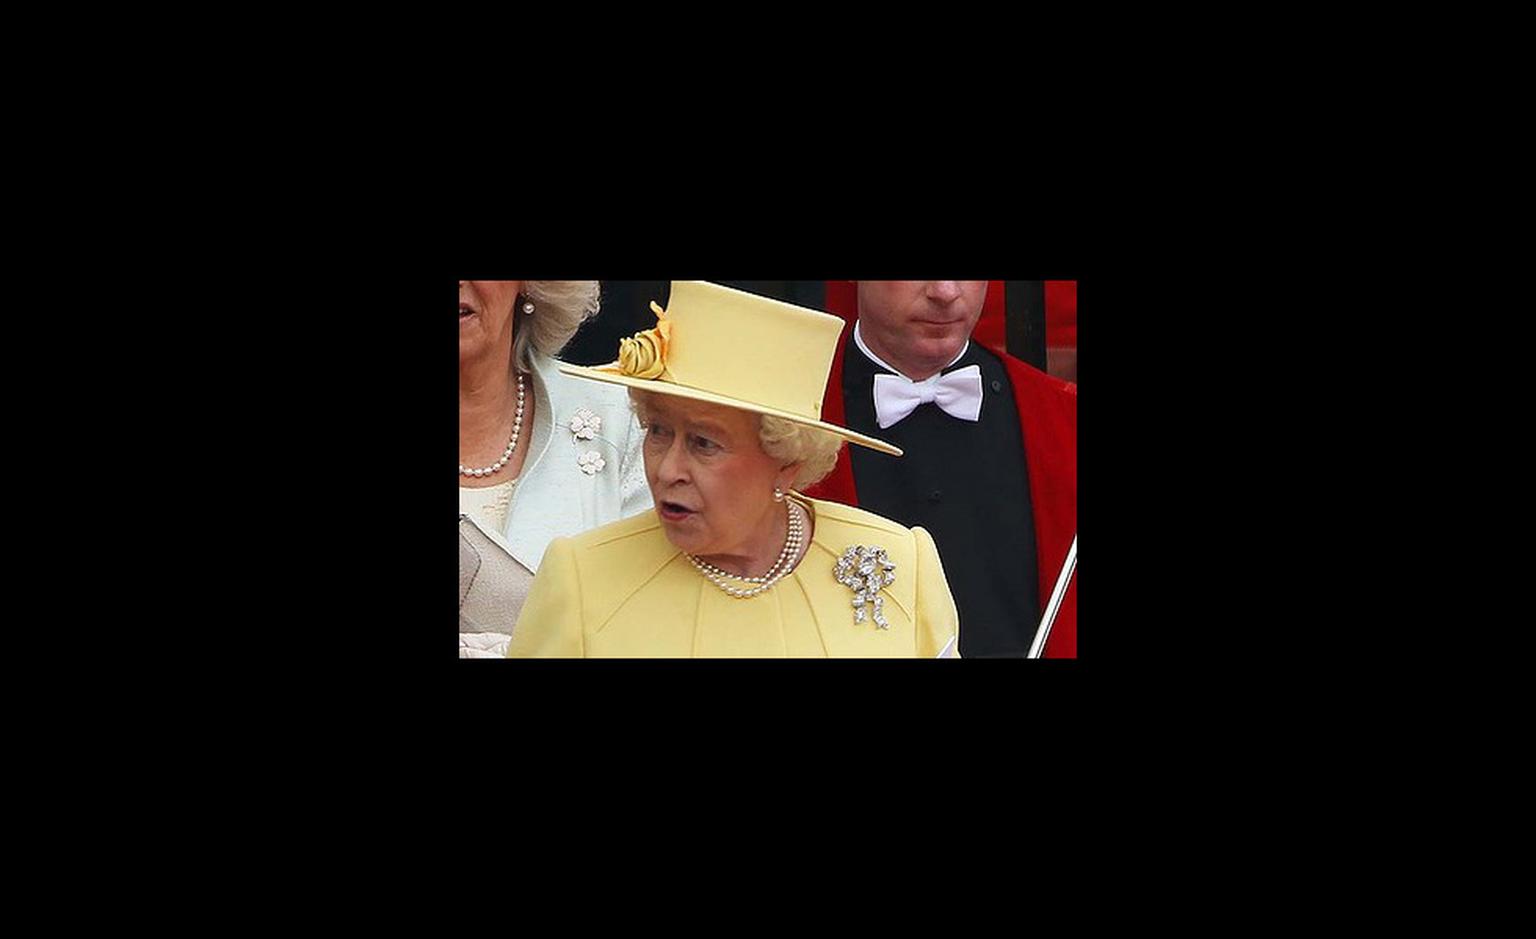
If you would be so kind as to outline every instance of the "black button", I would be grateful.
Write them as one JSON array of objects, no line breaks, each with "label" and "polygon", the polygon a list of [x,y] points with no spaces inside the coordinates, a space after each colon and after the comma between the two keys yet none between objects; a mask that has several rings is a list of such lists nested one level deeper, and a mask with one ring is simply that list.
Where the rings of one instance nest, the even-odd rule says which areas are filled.
[{"label": "black button", "polygon": [[1001,392],[1002,386],[1000,381],[995,379],[991,381],[991,385],[992,389],[996,392]]},{"label": "black button", "polygon": [[935,503],[941,501],[942,493],[940,490],[935,489],[930,493],[928,498],[930,502]]}]

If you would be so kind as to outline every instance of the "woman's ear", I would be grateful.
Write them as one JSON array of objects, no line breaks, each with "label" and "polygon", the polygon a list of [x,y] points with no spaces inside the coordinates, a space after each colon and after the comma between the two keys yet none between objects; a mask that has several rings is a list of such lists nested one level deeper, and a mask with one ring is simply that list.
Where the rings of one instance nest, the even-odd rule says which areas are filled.
[{"label": "woman's ear", "polygon": [[775,481],[779,488],[787,492],[792,488],[792,485],[803,463],[798,461],[783,466],[775,477]]}]

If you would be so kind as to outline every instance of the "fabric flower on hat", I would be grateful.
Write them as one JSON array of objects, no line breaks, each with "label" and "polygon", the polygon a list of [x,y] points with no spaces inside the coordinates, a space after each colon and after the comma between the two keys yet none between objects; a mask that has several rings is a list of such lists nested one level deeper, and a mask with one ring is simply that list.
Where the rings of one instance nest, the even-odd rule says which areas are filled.
[{"label": "fabric flower on hat", "polygon": [[618,361],[620,374],[641,379],[655,379],[665,371],[665,361],[670,335],[671,322],[661,318],[656,327],[635,333],[633,338],[621,340]]}]

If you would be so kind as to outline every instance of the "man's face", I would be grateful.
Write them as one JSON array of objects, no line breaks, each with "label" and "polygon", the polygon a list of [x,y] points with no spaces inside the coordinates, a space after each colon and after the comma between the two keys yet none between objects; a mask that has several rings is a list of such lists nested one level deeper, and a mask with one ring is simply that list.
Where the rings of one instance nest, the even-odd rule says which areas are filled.
[{"label": "man's face", "polygon": [[861,337],[875,354],[913,380],[920,381],[938,372],[959,355],[980,318],[988,281],[858,281],[858,308]]}]

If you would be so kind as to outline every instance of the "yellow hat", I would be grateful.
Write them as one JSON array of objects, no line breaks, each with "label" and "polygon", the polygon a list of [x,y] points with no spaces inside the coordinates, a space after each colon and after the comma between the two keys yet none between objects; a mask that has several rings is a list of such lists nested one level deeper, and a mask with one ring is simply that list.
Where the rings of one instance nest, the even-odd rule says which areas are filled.
[{"label": "yellow hat", "polygon": [[651,307],[658,317],[658,326],[622,340],[616,362],[592,368],[560,363],[561,373],[755,412],[822,429],[869,448],[900,457],[902,450],[885,442],[821,420],[822,400],[844,320],[829,314],[702,281],[674,281],[666,311],[653,301]]}]

